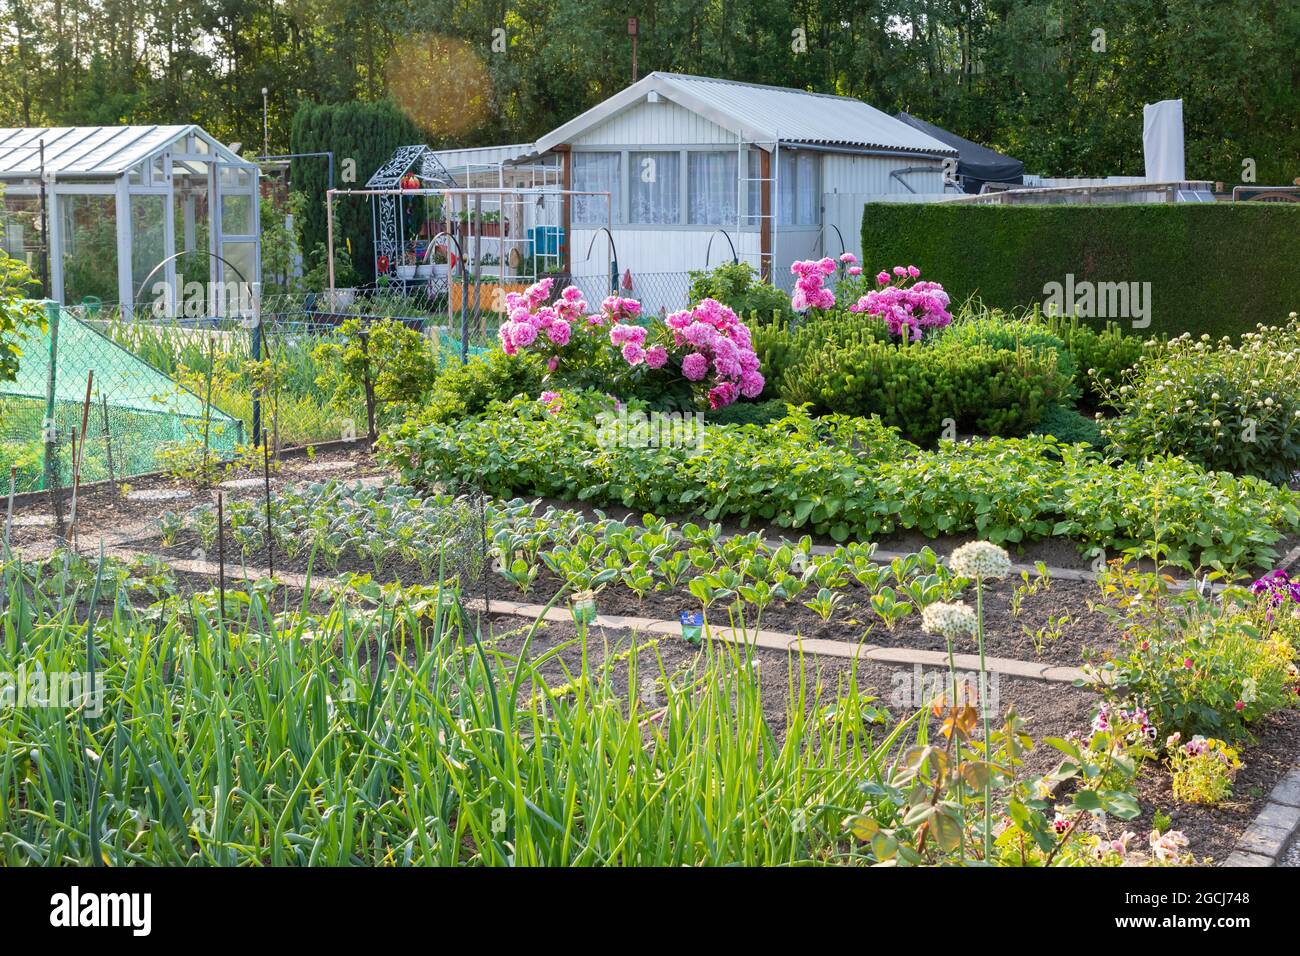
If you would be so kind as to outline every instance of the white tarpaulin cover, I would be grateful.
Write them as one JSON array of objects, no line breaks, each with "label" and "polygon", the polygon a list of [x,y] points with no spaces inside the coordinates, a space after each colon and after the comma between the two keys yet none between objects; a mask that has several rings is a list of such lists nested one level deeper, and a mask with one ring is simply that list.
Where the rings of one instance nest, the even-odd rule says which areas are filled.
[{"label": "white tarpaulin cover", "polygon": [[1144,126],[1143,139],[1146,180],[1153,182],[1182,182],[1185,178],[1184,133],[1183,122],[1183,103],[1181,99],[1162,101],[1144,106]]}]

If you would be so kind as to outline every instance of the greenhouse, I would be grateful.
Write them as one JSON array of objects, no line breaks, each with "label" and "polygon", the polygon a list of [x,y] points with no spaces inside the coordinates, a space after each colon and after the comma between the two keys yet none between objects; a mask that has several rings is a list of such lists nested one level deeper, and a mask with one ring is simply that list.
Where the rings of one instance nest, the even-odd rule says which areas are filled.
[{"label": "greenhouse", "polygon": [[119,306],[128,312],[142,306],[191,317],[232,314],[229,304],[232,293],[250,297],[260,279],[258,168],[195,125],[0,129],[1,248],[13,257],[25,259],[38,275],[48,268],[48,295],[63,304]]}]

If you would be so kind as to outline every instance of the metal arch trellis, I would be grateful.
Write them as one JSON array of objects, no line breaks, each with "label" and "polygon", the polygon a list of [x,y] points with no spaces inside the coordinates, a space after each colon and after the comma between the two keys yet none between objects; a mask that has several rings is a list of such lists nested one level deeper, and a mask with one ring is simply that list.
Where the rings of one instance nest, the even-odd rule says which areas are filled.
[{"label": "metal arch trellis", "polygon": [[[396,148],[391,158],[367,180],[366,190],[396,190],[404,177],[415,168],[423,186],[439,188],[456,188],[459,184],[446,169],[432,149],[425,145],[409,145]],[[382,258],[391,263],[398,263],[404,244],[404,224],[399,213],[400,193],[379,192],[372,196],[372,227],[375,238],[374,251],[376,264]]]}]

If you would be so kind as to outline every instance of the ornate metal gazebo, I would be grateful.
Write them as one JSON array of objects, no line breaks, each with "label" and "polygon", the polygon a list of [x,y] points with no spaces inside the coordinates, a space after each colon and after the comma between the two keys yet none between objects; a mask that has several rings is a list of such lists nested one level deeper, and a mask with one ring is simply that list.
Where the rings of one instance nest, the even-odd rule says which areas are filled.
[{"label": "ornate metal gazebo", "polygon": [[[457,188],[459,184],[443,165],[434,151],[425,145],[400,146],[390,159],[371,176],[366,185],[366,189],[383,190],[396,190],[402,188],[404,183],[413,183],[413,188],[430,189]],[[399,195],[389,193],[371,197],[376,275],[389,272],[398,265],[407,246],[406,223],[402,213]]]}]

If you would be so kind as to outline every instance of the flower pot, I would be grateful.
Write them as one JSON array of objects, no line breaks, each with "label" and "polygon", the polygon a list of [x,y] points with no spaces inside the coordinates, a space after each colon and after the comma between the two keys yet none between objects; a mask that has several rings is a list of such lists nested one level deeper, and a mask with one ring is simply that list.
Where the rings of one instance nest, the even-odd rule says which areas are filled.
[{"label": "flower pot", "polygon": [[404,280],[409,280],[415,277],[417,266],[413,265],[398,265],[396,268],[397,278]]},{"label": "flower pot", "polygon": [[587,590],[574,593],[570,598],[571,612],[575,623],[582,625],[594,623],[597,616],[597,611],[594,592]]},{"label": "flower pot", "polygon": [[699,645],[701,640],[703,624],[703,614],[699,612],[692,613],[683,610],[680,614],[680,623],[682,635],[686,642],[693,645]]},{"label": "flower pot", "polygon": [[432,275],[441,280],[446,281],[449,273],[449,264],[445,262],[439,263],[432,263]]},{"label": "flower pot", "polygon": [[432,263],[426,263],[417,265],[415,275],[418,278],[426,278],[432,276],[433,274],[434,267]]}]

